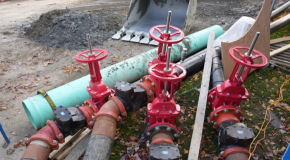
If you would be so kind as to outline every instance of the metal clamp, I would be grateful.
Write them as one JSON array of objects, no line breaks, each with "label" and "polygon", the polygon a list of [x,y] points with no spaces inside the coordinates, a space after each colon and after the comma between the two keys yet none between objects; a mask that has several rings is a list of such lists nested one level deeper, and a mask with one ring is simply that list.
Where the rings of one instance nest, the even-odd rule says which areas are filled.
[{"label": "metal clamp", "polygon": [[57,139],[59,143],[64,143],[65,141],[64,136],[60,130],[59,129],[59,128],[54,121],[47,121],[46,124],[50,126],[56,136]]},{"label": "metal clamp", "polygon": [[44,97],[50,105],[52,109],[55,109],[56,107],[52,100],[47,93],[43,90],[39,90],[38,92],[37,90],[37,94],[40,94],[44,96]]}]

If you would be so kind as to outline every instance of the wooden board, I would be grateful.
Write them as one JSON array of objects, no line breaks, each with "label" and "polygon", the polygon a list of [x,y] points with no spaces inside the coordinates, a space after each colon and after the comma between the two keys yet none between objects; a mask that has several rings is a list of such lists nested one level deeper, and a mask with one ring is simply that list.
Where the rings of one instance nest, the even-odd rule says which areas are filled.
[{"label": "wooden board", "polygon": [[[264,0],[264,3],[260,12],[254,24],[253,25],[244,36],[240,38],[240,39],[233,42],[223,42],[221,43],[222,53],[222,60],[225,77],[227,79],[229,78],[232,71],[236,63],[230,58],[229,53],[229,49],[234,46],[246,46],[250,47],[251,44],[255,36],[256,32],[260,32],[261,33],[254,48],[262,53],[270,60],[270,14],[271,0]],[[262,63],[262,59],[260,58],[256,60],[255,59],[255,63]],[[242,50],[241,50],[241,52],[247,52]],[[237,54],[236,57],[238,57]]]},{"label": "wooden board", "polygon": [[59,144],[59,148],[58,150],[54,150],[54,151],[50,153],[49,158],[52,160],[56,160],[54,159],[61,160],[58,158],[62,157],[63,153],[67,153],[62,159],[70,152],[67,151],[70,151],[74,148],[71,148],[72,146],[77,144],[79,141],[77,142],[78,139],[82,138],[89,133],[90,130],[88,129],[83,129],[79,131],[75,134],[76,135],[66,137],[65,140],[66,141],[62,144]]},{"label": "wooden board", "polygon": [[201,140],[203,127],[204,123],[205,113],[207,100],[208,94],[209,84],[211,71],[212,61],[212,57],[214,50],[214,42],[215,32],[211,31],[210,30],[209,34],[206,57],[204,67],[203,73],[201,86],[200,90],[200,94],[198,102],[196,115],[194,127],[189,151],[188,160],[198,160],[199,153]]},{"label": "wooden board", "polygon": [[282,47],[278,49],[271,52],[270,51],[270,55],[271,57],[276,55],[287,50],[290,50],[290,44],[287,45]]},{"label": "wooden board", "polygon": [[69,146],[54,159],[58,160],[63,160],[72,150],[86,135],[90,133],[91,130],[89,129],[87,129],[81,133],[73,142],[72,141],[70,146]]},{"label": "wooden board", "polygon": [[288,41],[290,41],[290,36],[286,37],[284,37],[270,40],[270,44],[274,44],[283,42]]}]

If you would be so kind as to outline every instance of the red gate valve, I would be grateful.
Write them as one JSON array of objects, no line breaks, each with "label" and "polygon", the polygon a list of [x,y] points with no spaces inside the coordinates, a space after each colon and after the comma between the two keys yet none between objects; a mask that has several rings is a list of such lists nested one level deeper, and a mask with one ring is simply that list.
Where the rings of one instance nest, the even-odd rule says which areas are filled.
[{"label": "red gate valve", "polygon": [[[233,47],[229,50],[229,54],[232,59],[236,62],[236,64],[231,75],[229,79],[209,91],[208,100],[208,105],[213,111],[211,115],[211,120],[214,126],[214,128],[218,128],[219,123],[223,121],[229,121],[227,120],[235,121],[242,121],[243,119],[241,111],[238,106],[242,100],[246,100],[248,98],[249,94],[247,90],[243,84],[247,78],[252,68],[258,69],[266,66],[268,62],[267,58],[260,52],[254,49],[253,49],[259,35],[259,33],[257,33],[255,38],[251,46],[252,47],[237,46]],[[264,62],[261,64],[254,64],[254,60],[261,57]],[[248,50],[244,56],[238,49]],[[217,118],[223,115],[229,118],[226,120],[223,118]],[[247,67],[242,78],[241,76],[243,72],[245,67]],[[235,52],[242,58],[235,57]],[[254,53],[257,55],[251,56],[253,55],[249,53]],[[239,72],[236,71],[239,69]]]},{"label": "red gate valve", "polygon": [[[91,80],[88,87],[87,86],[87,90],[93,101],[97,105],[99,109],[105,103],[109,96],[113,96],[114,92],[113,90],[108,88],[102,80],[98,61],[102,60],[108,56],[108,51],[101,49],[93,49],[91,50],[87,50],[77,54],[75,58],[79,62],[84,63],[88,63],[91,77]],[[85,58],[86,59],[80,59],[81,56]],[[98,52],[97,54],[93,53],[93,51]],[[99,55],[104,54],[101,56]]]},{"label": "red gate valve", "polygon": [[[167,57],[168,47],[171,47],[173,43],[174,44],[181,42],[184,38],[184,32],[180,29],[174,26],[170,26],[169,28],[173,29],[177,32],[171,33],[166,33],[166,31],[163,32],[161,29],[166,27],[166,25],[159,25],[152,27],[149,32],[149,34],[153,40],[159,42],[158,49],[158,53],[157,51],[158,57],[155,58],[149,61],[148,65],[149,67],[153,65],[154,64],[161,62],[166,62]],[[161,34],[160,37],[156,37],[153,33],[155,30],[159,32]],[[179,38],[175,40],[173,40],[170,38],[178,34],[180,34]]]},{"label": "red gate valve", "polygon": [[[184,38],[184,32],[180,29],[174,26],[172,26],[170,25],[171,15],[171,11],[169,11],[166,25],[157,25],[151,28],[149,32],[150,37],[154,40],[158,42],[159,42],[158,49],[158,53],[157,51],[158,57],[155,58],[149,61],[148,66],[150,67],[155,64],[161,62],[166,62],[168,47],[171,47],[173,43],[174,44],[181,42]],[[160,37],[158,37],[153,34],[155,30],[159,32],[160,33]],[[173,40],[172,39],[173,35],[174,36],[179,34],[180,35],[177,39]],[[177,32],[171,33],[170,34],[169,28],[170,28],[176,31]],[[166,29],[165,31],[160,30],[163,28],[167,28]]]},{"label": "red gate valve", "polygon": [[[146,120],[148,124],[150,117],[150,125],[160,122],[162,122],[169,123],[174,125],[176,122],[176,117],[178,117],[180,112],[180,106],[176,104],[173,98],[174,94],[174,83],[178,81],[181,81],[186,75],[186,69],[181,66],[176,64],[170,63],[169,63],[167,59],[167,63],[159,63],[154,65],[149,68],[149,73],[151,77],[152,77],[158,81],[157,90],[157,96],[153,101],[152,103],[148,103],[147,110],[147,114],[148,116]],[[177,76],[173,71],[174,67],[176,67],[183,71],[183,73],[182,74]],[[167,93],[167,85],[172,87],[170,87],[170,89],[169,93]],[[162,83],[164,83],[164,88],[162,91],[161,84]],[[169,50],[171,49],[170,47]]]}]

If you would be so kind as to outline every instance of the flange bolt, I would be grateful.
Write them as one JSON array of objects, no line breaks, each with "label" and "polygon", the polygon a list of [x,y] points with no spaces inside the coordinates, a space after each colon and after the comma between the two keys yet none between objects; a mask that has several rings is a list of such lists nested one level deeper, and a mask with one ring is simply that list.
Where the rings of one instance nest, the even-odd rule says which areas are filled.
[{"label": "flange bolt", "polygon": [[146,76],[145,78],[146,82],[148,79]]},{"label": "flange bolt", "polygon": [[156,129],[154,130],[159,131],[160,128],[158,126],[154,128]]},{"label": "flange bolt", "polygon": [[92,125],[93,125],[93,121],[90,121],[89,124]]},{"label": "flange bolt", "polygon": [[58,142],[55,140],[53,140],[53,144],[56,144]]},{"label": "flange bolt", "polygon": [[62,138],[62,134],[59,134],[59,138]]},{"label": "flange bolt", "polygon": [[227,113],[228,111],[228,109],[225,109],[224,112]]},{"label": "flange bolt", "polygon": [[224,155],[224,151],[222,151],[221,153],[222,157]]},{"label": "flange bolt", "polygon": [[171,131],[171,128],[169,127],[168,126],[166,130],[168,131]]},{"label": "flange bolt", "polygon": [[214,117],[217,117],[218,116],[217,112],[215,115],[214,113]]},{"label": "flange bolt", "polygon": [[151,85],[154,87],[155,85],[152,81]]},{"label": "flange bolt", "polygon": [[208,106],[211,106],[213,104],[210,102],[208,102]]},{"label": "flange bolt", "polygon": [[235,114],[239,114],[239,110],[235,110]]},{"label": "flange bolt", "polygon": [[213,99],[215,97],[212,95],[209,97]]},{"label": "flange bolt", "polygon": [[243,120],[243,116],[240,116],[239,119],[242,120]]},{"label": "flange bolt", "polygon": [[26,141],[24,142],[28,142],[29,139],[27,138],[23,139]]},{"label": "flange bolt", "polygon": [[177,132],[176,134],[175,132],[174,137],[177,138],[178,136]]},{"label": "flange bolt", "polygon": [[152,134],[149,132],[148,131],[146,135],[149,136]]},{"label": "flange bolt", "polygon": [[153,94],[153,93],[150,89],[149,94]]}]

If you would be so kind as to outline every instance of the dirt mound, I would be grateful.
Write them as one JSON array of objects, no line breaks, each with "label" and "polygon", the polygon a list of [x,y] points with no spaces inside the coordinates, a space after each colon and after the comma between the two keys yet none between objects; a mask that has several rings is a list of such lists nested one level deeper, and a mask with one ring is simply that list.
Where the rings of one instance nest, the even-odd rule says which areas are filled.
[{"label": "dirt mound", "polygon": [[124,18],[125,17],[120,16],[117,11],[109,11],[95,12],[74,11],[66,10],[54,10],[41,15],[39,19],[34,22],[30,27],[25,29],[26,33],[24,34],[33,39],[50,47],[57,48],[62,48],[75,50],[88,48],[87,43],[86,34],[90,33],[91,41],[92,45],[102,45],[104,41],[111,37],[115,32],[121,28],[120,26]]}]

